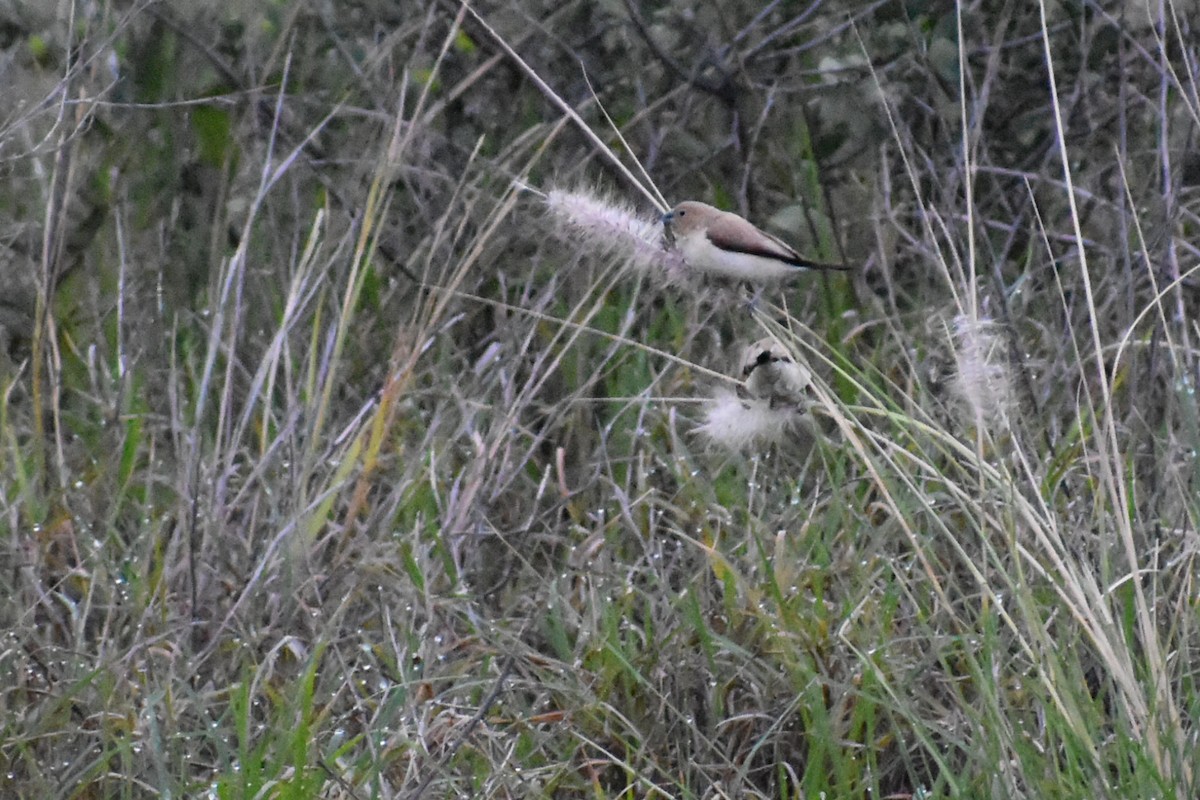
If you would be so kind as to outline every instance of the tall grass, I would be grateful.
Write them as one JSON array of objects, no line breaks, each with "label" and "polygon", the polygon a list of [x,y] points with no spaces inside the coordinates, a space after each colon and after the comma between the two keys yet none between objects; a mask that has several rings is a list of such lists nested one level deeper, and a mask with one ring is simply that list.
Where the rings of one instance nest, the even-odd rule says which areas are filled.
[{"label": "tall grass", "polygon": [[[264,66],[273,87],[226,87],[254,95],[239,117],[218,104],[184,124],[173,99],[154,97],[152,136],[201,141],[211,218],[188,218],[185,184],[163,189],[128,159],[105,172],[106,219],[76,267],[48,233],[29,257],[39,270],[31,320],[0,367],[0,621],[0,795],[16,797],[1193,797],[1196,787],[1196,464],[1200,427],[1195,388],[1193,191],[1181,177],[1179,120],[1200,119],[1186,19],[1168,4],[1156,19],[983,12],[963,5],[929,32],[927,58],[876,57],[906,27],[880,10],[813,22],[747,14],[739,76],[758,76],[754,54],[803,30],[840,55],[814,78],[858,93],[878,135],[859,186],[829,163],[816,115],[836,98],[780,109],[769,91],[751,132],[709,68],[680,76],[643,112],[624,115],[626,85],[567,100],[566,77],[534,68],[537,36],[504,15],[431,5],[357,64],[356,81],[385,91],[376,109],[345,85],[310,119],[302,89],[334,83],[306,60],[304,19],[263,17],[286,33]],[[698,280],[657,240],[656,211],[632,206],[633,186],[604,187],[587,156],[603,145],[656,155],[665,196],[692,194],[750,212],[790,192],[805,197],[777,218],[831,259],[862,263],[852,276],[809,276],[754,298]],[[703,434],[715,402],[749,405],[739,356],[764,336],[805,371],[801,408],[805,421],[743,445]],[[37,189],[43,230],[59,227],[102,148],[52,124],[62,114],[5,120],[5,148],[50,126],[55,150],[20,149],[12,180]],[[727,112],[754,146],[745,175],[725,170],[726,149],[697,147],[695,129]],[[598,102],[622,125],[619,138],[598,124],[582,149],[555,110]],[[518,53],[552,103],[497,92]],[[1103,144],[1077,134],[1089,98],[1116,99]],[[462,99],[498,116],[487,137],[462,137]],[[1015,145],[1021,112],[1042,109],[1048,138]],[[64,85],[93,89],[98,76],[64,60]],[[138,17],[88,18],[134,40]],[[1128,74],[1114,90],[1096,62],[1118,57]],[[102,37],[75,24],[78,52],[103,52]],[[655,108],[679,110],[677,129],[649,125]],[[78,106],[107,124],[136,110]],[[186,49],[179,20],[160,9],[160,23]],[[393,81],[377,85],[380,64],[400,51]],[[175,192],[175,216],[157,217],[154,205]],[[192,295],[171,284],[183,272],[199,279]]]}]

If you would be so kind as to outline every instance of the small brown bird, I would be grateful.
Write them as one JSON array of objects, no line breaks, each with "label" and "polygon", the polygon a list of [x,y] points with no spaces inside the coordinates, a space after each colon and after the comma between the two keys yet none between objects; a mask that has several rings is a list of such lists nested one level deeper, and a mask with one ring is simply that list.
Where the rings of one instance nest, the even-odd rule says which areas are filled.
[{"label": "small brown bird", "polygon": [[802,257],[792,247],[737,215],[700,202],[686,200],[662,217],[668,241],[676,247],[688,265],[697,270],[722,277],[761,283],[778,282],[809,269],[832,270],[847,270],[849,266],[820,263]]},{"label": "small brown bird", "polygon": [[766,337],[745,348],[741,361],[741,377],[747,392],[753,398],[766,402],[770,408],[803,408],[808,400],[812,377],[806,368],[796,363],[790,354],[772,337]]}]

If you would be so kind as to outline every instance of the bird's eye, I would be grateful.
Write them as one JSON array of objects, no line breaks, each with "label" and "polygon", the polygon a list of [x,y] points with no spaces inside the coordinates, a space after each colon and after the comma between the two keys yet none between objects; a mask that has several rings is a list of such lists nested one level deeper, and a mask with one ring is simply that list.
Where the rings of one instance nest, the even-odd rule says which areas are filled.
[{"label": "bird's eye", "polygon": [[684,216],[686,213],[687,212],[683,210],[679,210],[677,213],[680,217]]}]

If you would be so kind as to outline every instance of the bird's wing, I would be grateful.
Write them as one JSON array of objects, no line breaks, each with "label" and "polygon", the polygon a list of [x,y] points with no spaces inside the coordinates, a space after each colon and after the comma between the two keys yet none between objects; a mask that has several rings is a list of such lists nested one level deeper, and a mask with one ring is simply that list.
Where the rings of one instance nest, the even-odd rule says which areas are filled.
[{"label": "bird's wing", "polygon": [[733,214],[725,213],[719,218],[710,223],[707,230],[708,239],[715,246],[720,249],[778,260],[802,268],[828,270],[849,270],[850,266],[839,264],[829,264],[812,261],[801,256],[790,246],[776,237],[763,231],[744,219]]},{"label": "bird's wing", "polygon": [[762,231],[747,221],[733,214],[724,214],[712,221],[707,228],[707,234],[711,243],[719,249],[780,260],[790,263],[794,263],[800,260],[800,256],[789,246],[780,240]]}]

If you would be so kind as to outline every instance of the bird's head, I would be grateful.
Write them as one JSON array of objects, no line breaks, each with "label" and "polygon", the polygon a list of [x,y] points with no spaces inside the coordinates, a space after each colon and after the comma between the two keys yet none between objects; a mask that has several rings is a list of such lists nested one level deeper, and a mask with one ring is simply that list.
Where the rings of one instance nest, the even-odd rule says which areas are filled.
[{"label": "bird's head", "polygon": [[686,201],[679,204],[670,211],[662,216],[661,220],[666,227],[674,230],[678,233],[684,233],[704,226],[716,215],[720,213],[717,209],[706,204],[694,201]]},{"label": "bird's head", "polygon": [[706,204],[694,201],[686,201],[679,204],[661,217],[665,230],[668,242],[673,243],[677,237],[687,237],[691,232],[704,229],[715,216],[720,214],[719,210]]}]

